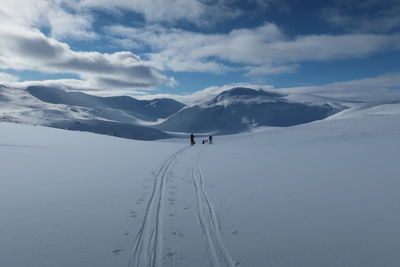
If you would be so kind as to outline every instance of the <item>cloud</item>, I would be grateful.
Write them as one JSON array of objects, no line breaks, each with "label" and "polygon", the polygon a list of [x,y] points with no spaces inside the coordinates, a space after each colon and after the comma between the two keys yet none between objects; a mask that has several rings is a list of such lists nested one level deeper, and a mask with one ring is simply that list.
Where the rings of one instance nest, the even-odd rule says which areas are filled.
[{"label": "cloud", "polygon": [[205,12],[206,6],[202,2],[195,0],[177,0],[173,1],[161,0],[156,1],[140,0],[133,1],[129,0],[107,1],[109,0],[83,0],[78,4],[82,8],[101,8],[110,11],[118,12],[124,10],[134,11],[143,15],[148,22],[174,22],[178,20],[184,19],[199,23]]},{"label": "cloud", "polygon": [[14,75],[8,74],[10,73],[0,72],[0,83],[9,82],[15,82],[19,80],[19,77]]},{"label": "cloud", "polygon": [[244,29],[234,30],[227,34],[206,34],[194,32],[173,28],[168,29],[160,26],[150,26],[143,28],[132,28],[121,26],[110,26],[104,28],[106,32],[115,37],[133,40],[152,51],[146,55],[149,59],[161,69],[177,71],[202,72],[206,72],[219,73],[229,71],[237,71],[238,69],[218,61],[224,60],[235,63],[252,63],[254,60],[252,48],[252,42],[260,43],[281,40],[285,38],[276,25],[272,24],[266,24],[255,29]]},{"label": "cloud", "polygon": [[160,23],[174,25],[183,21],[191,23],[200,26],[208,26],[213,25],[219,22],[239,17],[245,15],[243,8],[239,8],[238,3],[250,6],[253,10],[257,10],[269,8],[275,5],[279,10],[287,9],[287,5],[281,1],[273,0],[215,0],[211,1],[205,0],[159,0],[155,1],[143,0],[119,0],[115,1],[103,0],[82,0],[78,2],[79,9],[104,9],[118,14],[122,11],[128,11],[135,12],[142,15],[147,24],[155,24]]},{"label": "cloud", "polygon": [[0,10],[0,19],[6,15],[11,18],[12,23],[20,26],[41,28],[45,27],[49,29],[51,36],[60,39],[72,38],[83,39],[89,39],[100,38],[93,30],[93,24],[94,20],[93,11],[98,10],[104,10],[109,13],[119,16],[127,12],[133,12],[142,15],[145,24],[163,24],[176,25],[182,22],[188,22],[198,26],[212,26],[219,22],[240,17],[245,15],[252,10],[257,11],[275,7],[279,10],[287,10],[288,8],[286,1],[278,0],[217,0],[213,1],[203,0],[159,0],[155,1],[143,0],[115,0],[115,1],[103,0],[2,0]]},{"label": "cloud", "polygon": [[[248,75],[263,74],[275,74],[295,71],[301,61],[322,61],[348,59],[367,56],[377,52],[400,48],[400,34],[390,34],[384,35],[380,34],[302,35],[291,38],[286,35],[279,27],[272,23],[265,24],[252,29],[236,29],[224,34],[209,34],[194,32],[173,28],[168,29],[160,26],[150,26],[143,28],[136,28],[120,26],[105,27],[105,31],[116,38],[131,39],[152,51],[145,55],[161,69],[177,71],[193,71],[217,73],[227,71],[247,71]],[[231,67],[236,64],[243,64],[238,66]]]},{"label": "cloud", "polygon": [[277,89],[279,92],[291,94],[309,94],[332,98],[339,100],[354,101],[364,101],[368,103],[378,103],[382,102],[385,103],[393,101],[394,102],[400,102],[400,72],[396,72],[374,77],[372,77],[342,82],[338,82],[315,86],[307,86]]},{"label": "cloud", "polygon": [[174,81],[164,75],[148,62],[142,60],[136,55],[130,52],[123,51],[110,54],[106,53],[92,52],[80,52],[72,50],[67,44],[58,41],[52,38],[47,37],[38,30],[33,30],[20,27],[9,27],[0,26],[0,44],[1,48],[0,53],[1,68],[5,69],[28,70],[40,71],[50,73],[72,73],[91,83],[92,86],[102,88],[110,86],[115,87],[127,87],[136,88],[140,87],[141,89],[152,88],[162,83],[174,84]]},{"label": "cloud", "polygon": [[219,94],[224,91],[229,90],[235,87],[246,87],[256,89],[268,90],[272,90],[274,87],[270,85],[265,85],[249,83],[234,83],[221,86],[211,86],[198,91],[194,92],[190,94],[181,95],[173,94],[137,94],[139,95],[132,94],[132,96],[142,99],[166,98],[171,98],[184,103],[191,103],[213,97]]},{"label": "cloud", "polygon": [[[79,85],[85,90],[113,88],[123,92],[135,89],[151,89],[162,83],[173,87],[177,83],[174,79],[163,74],[162,71],[219,73],[230,72],[244,73],[246,77],[267,76],[294,72],[301,67],[301,62],[338,60],[365,57],[378,52],[400,49],[400,35],[395,31],[399,26],[399,5],[397,0],[387,0],[389,4],[385,6],[377,0],[360,1],[352,0],[348,1],[338,0],[336,6],[325,10],[326,17],[342,27],[353,29],[345,34],[330,34],[289,36],[274,23],[264,23],[258,27],[234,29],[224,33],[204,33],[209,31],[195,32],[202,27],[246,15],[250,9],[268,9],[273,7],[290,12],[290,7],[286,1],[272,0],[219,0],[215,1],[201,0],[159,0],[155,1],[141,0],[2,0],[0,11],[0,69],[31,70],[49,73],[74,74],[81,79],[65,79],[57,81],[43,81],[43,83],[64,85],[73,89]],[[94,32],[93,24],[97,18],[93,12],[99,8],[115,15],[133,12],[143,15],[144,22],[138,22],[139,28],[127,27],[115,25],[103,28],[103,32]],[[143,52],[140,57],[131,52],[124,51],[108,53],[75,51],[65,42],[71,38],[108,41],[113,48],[136,49]],[[379,7],[378,13],[364,12],[360,15],[354,16],[354,9],[370,10]],[[182,26],[193,31],[176,28],[166,28],[172,25]],[[375,34],[386,30],[387,34]],[[105,21],[96,21],[101,25]],[[104,32],[110,36],[102,36]]]},{"label": "cloud", "polygon": [[48,28],[52,37],[59,39],[73,38],[80,39],[93,39],[99,37],[93,32],[92,28],[93,18],[89,13],[83,10],[77,10],[78,4],[81,0],[20,0],[16,1],[12,0],[2,0],[0,10],[0,21],[4,20],[9,25],[14,25],[29,28]]},{"label": "cloud", "polygon": [[299,67],[299,65],[298,64],[275,66],[271,64],[264,64],[266,65],[254,66],[249,66],[245,67],[246,72],[245,76],[257,76],[272,75],[276,75],[284,73],[292,73],[296,71]]},{"label": "cloud", "polygon": [[[7,81],[3,82],[4,85],[15,88],[25,88],[29,86],[43,86],[54,87],[70,91],[84,91],[89,93],[92,92],[94,93],[99,92],[98,88],[93,87],[88,81],[75,79],[57,79],[55,80],[46,80],[36,81],[32,80],[28,81]],[[123,89],[121,92],[127,93],[128,91]],[[114,90],[109,90],[112,91]]]},{"label": "cloud", "polygon": [[345,29],[349,31],[356,32],[381,33],[399,30],[400,28],[400,2],[396,0],[387,0],[383,1],[373,0],[367,1],[337,1],[334,6],[323,9],[323,15],[329,23],[337,27]]},{"label": "cloud", "polygon": [[95,39],[100,37],[92,30],[93,17],[87,14],[72,14],[67,12],[62,9],[55,9],[48,13],[47,20],[47,24],[51,30],[50,34],[53,37],[60,40],[69,38],[80,39]]},{"label": "cloud", "polygon": [[307,96],[313,96],[325,98],[322,102],[331,101],[363,101],[370,104],[393,103],[400,103],[400,72],[378,76],[342,82],[338,82],[321,85],[317,85],[285,88],[277,88],[271,85],[261,84],[243,83],[229,84],[221,86],[213,86],[185,95],[163,94],[138,94],[133,96],[142,99],[153,99],[157,97],[165,97],[172,98],[185,103],[192,103],[199,100],[203,100],[217,95],[222,92],[238,86],[277,92],[278,93],[287,94],[295,101],[301,101],[302,97],[299,98],[299,95]]}]

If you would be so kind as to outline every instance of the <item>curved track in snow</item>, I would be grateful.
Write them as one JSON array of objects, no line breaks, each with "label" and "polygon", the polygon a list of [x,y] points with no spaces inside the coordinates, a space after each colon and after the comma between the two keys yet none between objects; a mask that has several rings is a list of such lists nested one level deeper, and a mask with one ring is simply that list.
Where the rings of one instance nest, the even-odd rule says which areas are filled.
[{"label": "curved track in snow", "polygon": [[[159,267],[163,266],[163,244],[164,240],[163,231],[164,225],[163,221],[165,208],[164,202],[164,198],[171,167],[179,155],[189,147],[185,147],[169,155],[158,170],[154,176],[155,177],[150,197],[145,209],[143,220],[140,226],[131,251],[128,267]],[[207,193],[204,182],[204,176],[200,166],[201,152],[192,155],[195,155],[191,173],[195,192],[197,208],[197,217],[200,225],[201,233],[206,242],[207,253],[208,253],[210,266],[215,267],[227,266],[228,267],[235,267],[235,264],[223,241],[218,217],[212,202]],[[171,264],[174,265],[172,258]]]},{"label": "curved track in snow", "polygon": [[179,154],[189,147],[186,147],[170,155],[163,163],[156,174],[150,199],[146,207],[144,218],[137,234],[133,248],[131,252],[128,267],[150,266],[153,267],[162,266],[161,262],[162,258],[163,233],[162,229],[163,223],[163,208],[164,204],[163,197],[168,173],[171,166]]},{"label": "curved track in snow", "polygon": [[193,183],[196,190],[198,213],[198,217],[203,233],[204,238],[205,238],[210,259],[211,266],[215,267],[223,265],[224,266],[234,267],[235,265],[233,260],[224,244],[220,230],[220,226],[216,212],[212,203],[205,189],[203,173],[200,166],[201,152],[199,152],[194,162],[192,173]]}]

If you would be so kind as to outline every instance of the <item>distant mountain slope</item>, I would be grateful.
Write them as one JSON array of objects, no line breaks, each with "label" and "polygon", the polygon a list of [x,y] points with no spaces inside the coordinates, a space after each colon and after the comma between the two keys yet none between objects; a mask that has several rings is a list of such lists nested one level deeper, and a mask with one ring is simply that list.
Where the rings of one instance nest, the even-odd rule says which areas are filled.
[{"label": "distant mountain slope", "polygon": [[[160,112],[156,110],[160,102],[142,101],[127,97],[116,97],[104,98],[92,96],[81,93],[69,93],[55,88],[31,87],[27,89],[11,88],[0,86],[0,121],[14,122],[40,125],[71,130],[85,131],[109,135],[126,138],[142,140],[153,140],[171,137],[162,131],[148,126],[141,125],[142,121],[132,114],[138,114],[141,107],[145,106],[140,116],[155,119],[157,115],[164,116]],[[161,110],[165,111],[169,108],[167,103],[172,103],[177,107],[183,105],[173,100],[166,99],[161,101]],[[147,107],[143,104],[152,105],[156,107]]]},{"label": "distant mountain slope", "polygon": [[[254,89],[239,87],[225,91],[214,97],[185,106],[181,103],[171,99],[139,100],[127,96],[107,97],[100,97],[77,92],[67,92],[56,88],[32,86],[25,89],[11,88],[0,86],[0,121],[19,122],[73,130],[87,131],[127,138],[146,140],[166,138],[171,136],[164,131],[177,132],[186,132],[225,134],[241,132],[259,126],[290,126],[323,119],[343,109],[339,103],[331,102],[327,103],[320,99],[314,103],[310,101],[306,102],[296,102],[296,97]],[[162,122],[157,124],[159,120],[165,118]]]},{"label": "distant mountain slope", "polygon": [[284,95],[249,88],[237,87],[222,93],[210,99],[192,104],[180,110],[158,125],[157,128],[165,131],[186,132],[207,132],[230,133],[240,132],[256,126],[290,126],[323,119],[341,110],[328,104],[323,104],[319,105],[299,103],[286,100]]},{"label": "distant mountain slope", "polygon": [[168,99],[140,100],[127,96],[104,97],[100,97],[77,92],[68,92],[55,88],[36,86],[31,86],[26,89],[30,94],[44,102],[55,104],[63,104],[73,106],[77,106],[90,108],[98,110],[103,110],[107,108],[122,110],[139,119],[147,121],[155,121],[161,118],[166,118],[184,107],[185,105],[172,99]]}]

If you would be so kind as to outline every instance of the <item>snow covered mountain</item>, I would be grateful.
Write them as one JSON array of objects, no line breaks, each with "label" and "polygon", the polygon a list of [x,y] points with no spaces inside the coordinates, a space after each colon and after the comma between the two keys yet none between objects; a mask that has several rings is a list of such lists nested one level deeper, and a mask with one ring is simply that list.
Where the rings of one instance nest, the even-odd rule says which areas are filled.
[{"label": "snow covered mountain", "polygon": [[333,105],[325,103],[321,104],[315,104],[295,102],[285,99],[285,95],[242,87],[237,87],[221,93],[213,98],[198,102],[191,105],[187,106],[171,116],[157,126],[158,129],[177,132],[201,132],[235,133],[259,126],[290,126],[323,119],[343,109],[340,105]]},{"label": "snow covered mountain", "polygon": [[175,112],[184,106],[183,104],[171,99],[156,99],[152,101],[143,101],[128,97],[100,97],[89,95],[83,93],[67,92],[56,88],[38,87],[28,87],[27,89],[13,88],[2,86],[0,88],[0,121],[17,122],[29,124],[34,124],[64,129],[85,131],[116,136],[126,138],[145,140],[149,140],[160,139],[169,137],[169,135],[159,130],[146,126],[145,122],[158,120],[166,117]]},{"label": "snow covered mountain", "polygon": [[138,100],[128,96],[106,97],[100,97],[77,92],[67,92],[57,88],[31,86],[25,89],[1,86],[0,91],[0,121],[17,122],[40,125],[64,129],[86,131],[120,137],[143,140],[150,140],[166,138],[171,136],[164,131],[177,132],[187,132],[203,133],[210,132],[221,134],[237,133],[261,126],[290,126],[323,119],[345,108],[339,104],[326,101],[305,101],[304,98],[297,102],[293,95],[288,96],[281,94],[241,87],[237,87],[223,92],[212,98],[196,102],[188,106],[171,99]]},{"label": "snow covered mountain", "polygon": [[170,99],[139,100],[128,96],[100,97],[86,94],[79,92],[67,92],[59,89],[39,86],[31,86],[26,89],[33,96],[44,102],[55,104],[62,104],[72,106],[77,106],[90,108],[94,110],[98,113],[107,116],[106,114],[102,114],[103,109],[114,109],[121,110],[139,119],[146,121],[155,121],[161,118],[166,118],[184,107],[185,105],[177,101]]}]

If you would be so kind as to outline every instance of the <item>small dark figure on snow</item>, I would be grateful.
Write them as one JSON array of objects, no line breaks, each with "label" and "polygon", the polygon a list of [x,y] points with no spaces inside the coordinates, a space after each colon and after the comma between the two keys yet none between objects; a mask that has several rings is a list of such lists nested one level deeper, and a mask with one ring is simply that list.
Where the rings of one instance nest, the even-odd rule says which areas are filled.
[{"label": "small dark figure on snow", "polygon": [[193,132],[190,136],[191,145],[194,145],[195,143],[195,135],[194,137]]},{"label": "small dark figure on snow", "polygon": [[213,137],[211,134],[209,137],[209,144],[212,144],[213,142]]}]

